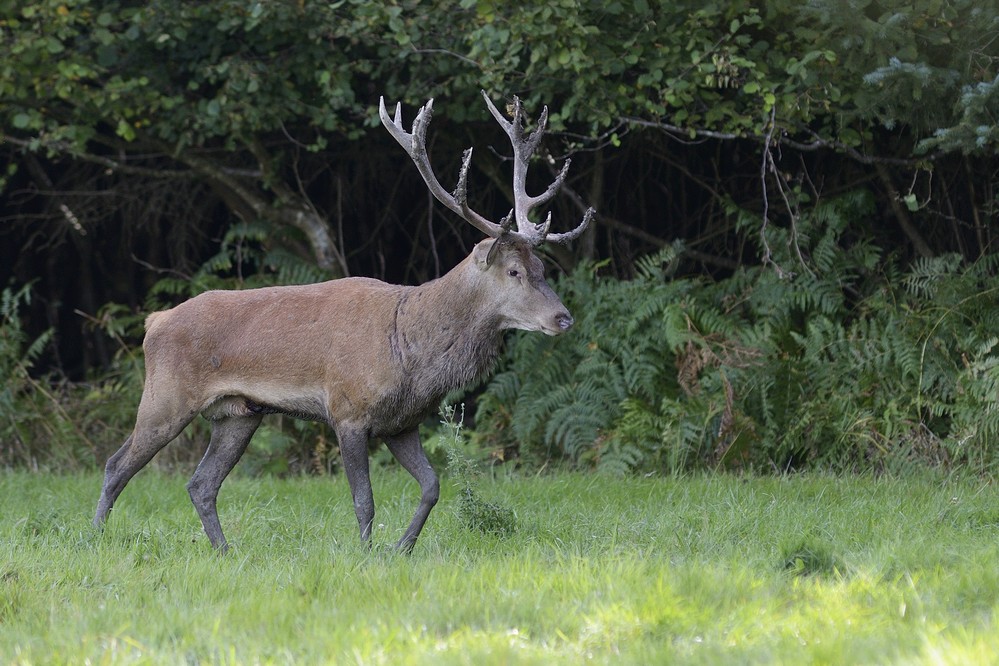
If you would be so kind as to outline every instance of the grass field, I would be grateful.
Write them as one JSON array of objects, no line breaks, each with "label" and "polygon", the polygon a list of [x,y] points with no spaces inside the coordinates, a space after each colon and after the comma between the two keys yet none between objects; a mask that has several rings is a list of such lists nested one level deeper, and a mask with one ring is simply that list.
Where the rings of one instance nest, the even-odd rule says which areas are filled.
[{"label": "grass field", "polygon": [[516,511],[517,529],[503,538],[469,530],[458,517],[455,484],[445,479],[443,496],[412,556],[397,556],[389,548],[407,524],[418,494],[415,483],[396,471],[375,471],[377,510],[374,550],[360,547],[347,486],[343,479],[229,479],[220,496],[220,515],[233,549],[226,557],[212,553],[184,489],[185,479],[146,471],[127,488],[103,534],[88,525],[101,482],[97,475],[55,476],[0,472],[0,663],[29,664],[205,663],[484,664],[842,663],[955,664],[995,663],[999,657],[999,504],[994,487],[979,479],[700,476],[680,479],[626,479],[569,475],[481,480],[480,495]]}]

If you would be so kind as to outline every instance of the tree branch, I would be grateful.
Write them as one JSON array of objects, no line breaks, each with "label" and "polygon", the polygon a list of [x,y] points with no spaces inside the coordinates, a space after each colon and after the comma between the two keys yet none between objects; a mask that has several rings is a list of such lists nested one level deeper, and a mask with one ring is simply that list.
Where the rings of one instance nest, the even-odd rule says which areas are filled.
[{"label": "tree branch", "polygon": [[[198,174],[188,169],[182,170],[145,167],[129,164],[121,160],[115,160],[107,157],[79,151],[66,142],[52,141],[54,142],[42,142],[40,146],[82,161],[97,164],[118,172],[150,178],[164,179],[171,178],[195,178]],[[36,142],[2,134],[0,138],[0,142],[5,142],[27,150],[33,150]]]},{"label": "tree branch", "polygon": [[176,158],[207,178],[217,187],[223,188],[236,197],[257,217],[299,229],[306,235],[318,265],[338,277],[346,276],[346,264],[333,239],[328,225],[316,210],[283,183],[267,177],[269,173],[273,173],[273,160],[263,153],[253,151],[262,150],[259,145],[252,147],[248,146],[258,160],[265,178],[278,198],[277,205],[273,204],[214,162],[190,152],[182,152]]},{"label": "tree branch", "polygon": [[[844,154],[860,163],[869,165],[882,164],[915,168],[925,163],[934,161],[944,156],[945,151],[939,151],[917,158],[882,157],[867,155],[850,146],[843,143],[822,138],[812,130],[803,128],[813,139],[809,143],[792,139],[783,131],[775,143],[805,152],[812,152],[822,149],[828,149]],[[765,143],[773,143],[772,131],[766,135],[740,134],[693,128],[686,128],[659,121],[650,121],[634,117],[624,116],[621,121],[632,125],[662,130],[670,135],[675,139],[685,143],[698,143],[707,139],[729,140],[744,139]]]},{"label": "tree branch", "polygon": [[889,203],[902,230],[912,243],[914,248],[920,256],[929,258],[934,256],[933,251],[912,222],[907,210],[902,204],[900,196],[896,189],[886,166],[879,162],[875,167],[880,178],[888,192]]}]

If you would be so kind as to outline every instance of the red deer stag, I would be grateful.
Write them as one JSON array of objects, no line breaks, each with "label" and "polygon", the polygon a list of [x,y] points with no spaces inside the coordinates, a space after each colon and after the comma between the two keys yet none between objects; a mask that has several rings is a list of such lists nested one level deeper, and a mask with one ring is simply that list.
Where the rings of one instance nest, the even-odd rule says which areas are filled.
[{"label": "red deer stag", "polygon": [[102,525],[127,482],[200,413],[211,422],[210,444],[186,488],[214,548],[228,549],[215,507],[220,486],[243,453],[264,415],[275,412],[330,423],[337,435],[362,539],[369,543],[375,510],[368,470],[368,438],[384,438],[391,452],[420,485],[421,498],[413,519],[396,547],[411,551],[439,495],[439,483],[419,441],[418,424],[437,408],[444,395],[482,376],[491,366],[501,343],[502,330],[514,328],[557,335],[569,329],[574,320],[545,279],[542,261],[531,251],[545,241],[565,243],[579,236],[594,214],[591,208],[576,228],[566,233],[549,233],[551,215],[540,225],[529,220],[531,210],[551,200],[567,175],[568,161],[549,188],[537,197],[525,191],[527,164],[538,146],[548,118],[546,108],[533,131],[525,135],[520,102],[515,97],[512,122],[505,119],[483,92],[487,105],[513,143],[515,208],[499,225],[469,209],[465,192],[472,149],[465,152],[455,194],[447,193],[433,173],[426,150],[426,134],[432,112],[432,99],[421,109],[409,134],[403,128],[399,104],[393,121],[380,101],[380,117],[387,130],[407,150],[436,199],[489,237],[476,245],[470,255],[444,276],[420,286],[398,286],[367,278],[346,278],[318,284],[203,293],[175,307],[147,317],[145,341],[146,378],[134,429],[121,448],[109,458],[94,525]]}]

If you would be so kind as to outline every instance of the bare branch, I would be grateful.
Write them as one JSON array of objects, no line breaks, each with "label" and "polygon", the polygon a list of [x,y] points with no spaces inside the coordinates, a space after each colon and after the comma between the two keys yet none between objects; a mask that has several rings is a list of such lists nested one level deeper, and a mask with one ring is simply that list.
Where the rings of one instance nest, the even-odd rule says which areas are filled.
[{"label": "bare branch", "polygon": [[[55,141],[49,141],[41,144],[43,147],[79,160],[96,164],[103,166],[113,171],[150,178],[195,178],[199,175],[195,171],[188,169],[181,170],[154,168],[137,166],[123,161],[111,159],[105,156],[79,151],[67,142]],[[31,150],[36,141],[23,139],[0,133],[0,142],[5,142],[26,149]]]},{"label": "bare branch", "polygon": [[[809,142],[796,141],[783,133],[776,142],[802,152],[812,152],[823,149],[827,149],[844,154],[860,163],[869,165],[882,164],[907,167],[916,167],[926,162],[932,162],[944,156],[946,152],[940,151],[919,157],[905,158],[867,155],[846,144],[822,138],[808,127],[802,129],[814,139]],[[659,121],[651,121],[639,118],[626,116],[621,118],[622,122],[636,126],[658,129],[685,143],[699,143],[707,139],[731,140],[742,139],[761,141],[765,144],[774,144],[773,127],[764,135],[728,133],[696,128],[685,128]]]},{"label": "bare branch", "polygon": [[[305,234],[319,266],[337,276],[346,275],[346,262],[331,234],[327,222],[307,199],[300,196],[282,183],[275,190],[281,205],[275,206],[252,188],[246,186],[211,160],[195,155],[192,151],[177,155],[177,159],[188,165],[196,172],[204,176],[216,187],[236,198],[252,215],[297,228]],[[265,178],[272,169],[269,156],[265,154],[259,144],[249,144],[249,148],[260,162]]]}]

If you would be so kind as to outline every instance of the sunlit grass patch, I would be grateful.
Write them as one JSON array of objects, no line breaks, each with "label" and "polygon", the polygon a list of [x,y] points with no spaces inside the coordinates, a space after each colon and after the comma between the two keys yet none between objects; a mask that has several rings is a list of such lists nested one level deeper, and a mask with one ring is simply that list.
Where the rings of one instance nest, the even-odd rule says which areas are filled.
[{"label": "sunlit grass patch", "polygon": [[230,479],[220,497],[220,515],[234,546],[222,557],[209,548],[180,477],[143,473],[127,488],[103,533],[88,525],[100,483],[96,475],[65,477],[3,474],[0,481],[0,663],[361,663],[365,664],[602,663],[986,663],[999,649],[995,618],[999,597],[999,539],[991,518],[997,509],[991,486],[976,479],[781,478],[699,477],[676,479],[622,479],[569,475],[477,479],[482,496],[517,512],[517,530],[499,536],[470,528],[460,514],[460,485],[445,478],[443,497],[411,557],[391,550],[415,509],[419,488],[403,473],[380,471],[373,476],[377,510],[373,549],[360,545],[348,490],[342,479]]}]

